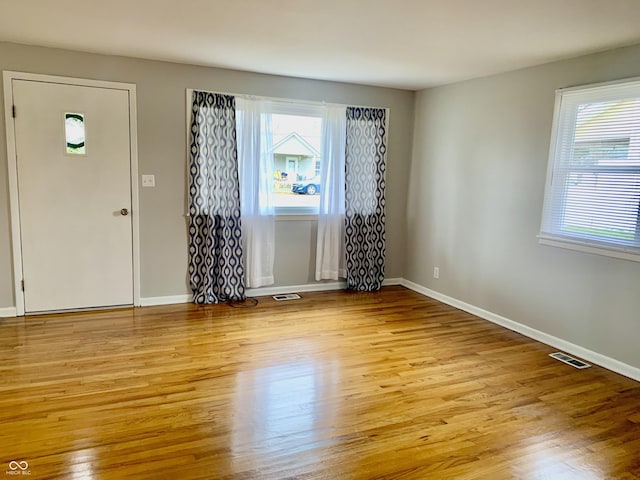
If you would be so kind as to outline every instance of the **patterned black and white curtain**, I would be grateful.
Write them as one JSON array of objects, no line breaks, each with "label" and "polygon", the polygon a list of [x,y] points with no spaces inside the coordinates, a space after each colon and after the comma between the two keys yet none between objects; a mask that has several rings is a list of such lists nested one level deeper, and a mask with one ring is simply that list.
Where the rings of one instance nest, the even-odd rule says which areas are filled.
[{"label": "patterned black and white curtain", "polygon": [[385,183],[387,140],[387,113],[386,109],[352,107],[348,107],[346,112],[347,118],[346,127],[345,177],[346,271],[347,288],[360,291],[375,291],[381,288],[385,273],[386,240],[385,235]]},{"label": "patterned black and white curtain", "polygon": [[195,303],[214,303],[231,300],[245,300],[244,272],[242,260],[242,250],[235,108],[235,97],[207,92],[194,91],[192,99],[192,117],[190,130],[189,182],[189,275]]}]

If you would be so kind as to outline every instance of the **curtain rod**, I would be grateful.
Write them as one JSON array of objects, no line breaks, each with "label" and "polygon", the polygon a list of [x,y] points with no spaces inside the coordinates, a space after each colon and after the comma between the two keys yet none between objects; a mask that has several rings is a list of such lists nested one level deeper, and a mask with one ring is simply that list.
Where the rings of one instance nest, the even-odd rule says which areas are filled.
[{"label": "curtain rod", "polygon": [[289,98],[264,96],[248,94],[243,94],[228,92],[223,92],[204,89],[187,88],[186,91],[189,92],[198,91],[202,92],[227,95],[252,100],[262,100],[282,103],[299,104],[315,106],[355,107],[356,108],[382,108],[390,111],[389,107],[378,107],[366,105],[353,105],[323,101],[300,100]]}]

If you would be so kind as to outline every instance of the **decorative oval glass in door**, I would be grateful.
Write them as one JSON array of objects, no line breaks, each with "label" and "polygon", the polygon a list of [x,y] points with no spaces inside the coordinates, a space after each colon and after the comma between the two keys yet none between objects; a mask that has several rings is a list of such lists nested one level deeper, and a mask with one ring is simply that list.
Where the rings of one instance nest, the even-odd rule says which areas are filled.
[{"label": "decorative oval glass in door", "polygon": [[66,154],[81,155],[86,155],[85,122],[84,114],[78,113],[65,113],[65,128],[66,150]]}]

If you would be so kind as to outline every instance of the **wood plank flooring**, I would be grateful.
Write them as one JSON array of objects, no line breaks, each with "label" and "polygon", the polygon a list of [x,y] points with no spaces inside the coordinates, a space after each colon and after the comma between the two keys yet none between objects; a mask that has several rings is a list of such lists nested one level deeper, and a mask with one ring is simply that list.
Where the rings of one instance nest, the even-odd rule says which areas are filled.
[{"label": "wood plank flooring", "polygon": [[0,320],[0,474],[23,473],[14,462],[27,461],[31,479],[337,479],[640,479],[640,383],[596,367],[580,371],[547,357],[554,349],[400,287],[387,287],[377,294],[325,292],[303,294],[301,300],[280,303],[263,296],[256,308],[181,305],[42,316]]}]

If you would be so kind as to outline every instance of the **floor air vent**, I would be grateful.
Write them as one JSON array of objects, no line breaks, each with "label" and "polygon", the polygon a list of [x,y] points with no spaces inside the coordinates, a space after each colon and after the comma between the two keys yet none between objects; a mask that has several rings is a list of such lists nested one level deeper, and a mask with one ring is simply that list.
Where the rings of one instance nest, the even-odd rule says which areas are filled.
[{"label": "floor air vent", "polygon": [[572,366],[576,368],[581,369],[589,368],[591,365],[560,352],[549,354],[549,356]]},{"label": "floor air vent", "polygon": [[277,295],[274,295],[272,298],[277,301],[283,301],[301,299],[300,295],[296,294],[281,294]]}]

